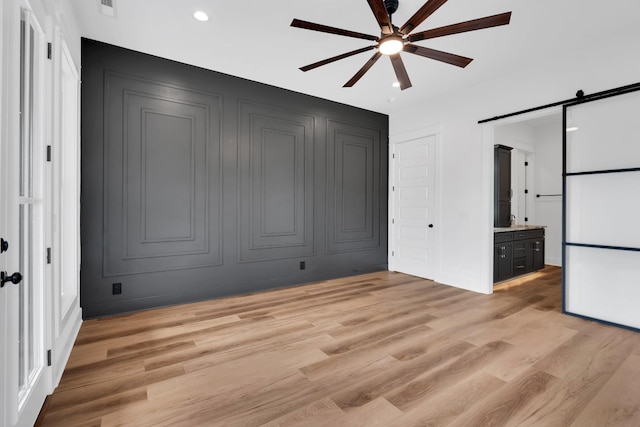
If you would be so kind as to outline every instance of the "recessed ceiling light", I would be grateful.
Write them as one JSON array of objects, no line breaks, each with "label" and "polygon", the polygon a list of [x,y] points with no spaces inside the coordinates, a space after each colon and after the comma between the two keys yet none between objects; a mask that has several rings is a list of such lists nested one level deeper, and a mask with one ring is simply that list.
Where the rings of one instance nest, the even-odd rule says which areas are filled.
[{"label": "recessed ceiling light", "polygon": [[196,11],[194,14],[195,19],[196,19],[203,22],[208,21],[209,17],[208,16],[205,12],[201,11]]},{"label": "recessed ceiling light", "polygon": [[392,83],[392,86],[396,88],[400,87],[400,82],[396,81]]}]

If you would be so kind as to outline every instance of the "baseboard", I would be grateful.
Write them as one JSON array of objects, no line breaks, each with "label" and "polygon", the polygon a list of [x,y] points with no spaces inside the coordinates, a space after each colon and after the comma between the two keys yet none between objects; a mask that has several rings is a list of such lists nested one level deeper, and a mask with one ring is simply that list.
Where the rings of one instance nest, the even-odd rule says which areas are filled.
[{"label": "baseboard", "polygon": [[70,356],[82,323],[82,310],[79,304],[74,307],[66,321],[54,348],[52,350],[53,368],[51,385],[52,387],[51,393],[57,387],[59,383]]},{"label": "baseboard", "polygon": [[561,258],[546,258],[545,261],[545,265],[550,265],[560,267],[562,267],[562,262]]},{"label": "baseboard", "polygon": [[488,292],[483,287],[480,281],[470,281],[466,278],[461,277],[452,275],[439,275],[435,277],[434,281],[441,284],[467,290],[478,293],[487,294]]}]

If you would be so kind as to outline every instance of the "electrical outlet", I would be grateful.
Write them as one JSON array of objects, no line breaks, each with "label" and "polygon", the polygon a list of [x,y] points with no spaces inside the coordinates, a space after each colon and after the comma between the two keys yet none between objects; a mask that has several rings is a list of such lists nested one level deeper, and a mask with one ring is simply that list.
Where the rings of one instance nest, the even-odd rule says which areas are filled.
[{"label": "electrical outlet", "polygon": [[305,261],[301,261],[300,264],[300,270],[304,270],[306,269],[306,265]]},{"label": "electrical outlet", "polygon": [[113,283],[112,286],[112,293],[113,295],[117,295],[122,293],[122,284],[120,283]]}]

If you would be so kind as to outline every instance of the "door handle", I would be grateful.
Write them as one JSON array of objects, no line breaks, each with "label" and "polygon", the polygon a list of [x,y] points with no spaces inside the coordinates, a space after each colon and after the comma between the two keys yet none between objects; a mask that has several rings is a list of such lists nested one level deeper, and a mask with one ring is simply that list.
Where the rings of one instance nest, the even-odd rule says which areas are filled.
[{"label": "door handle", "polygon": [[433,228],[435,226],[433,224],[429,224],[428,226],[429,228]]},{"label": "door handle", "polygon": [[6,272],[2,271],[4,272],[0,272],[0,288],[5,286],[6,281],[15,284],[21,283],[22,277],[21,273],[17,272],[13,273],[13,275],[8,275]]}]

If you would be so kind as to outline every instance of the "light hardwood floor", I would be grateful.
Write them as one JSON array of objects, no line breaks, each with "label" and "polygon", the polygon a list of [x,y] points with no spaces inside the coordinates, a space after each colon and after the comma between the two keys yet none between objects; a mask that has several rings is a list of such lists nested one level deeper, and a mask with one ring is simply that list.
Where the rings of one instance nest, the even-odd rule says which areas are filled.
[{"label": "light hardwood floor", "polygon": [[84,323],[61,382],[44,409],[39,423],[44,426],[373,426],[640,426],[640,335],[636,333],[560,314],[560,268],[548,267],[542,271],[496,287],[494,295],[480,295],[398,273],[382,272],[285,289],[155,310]]}]

